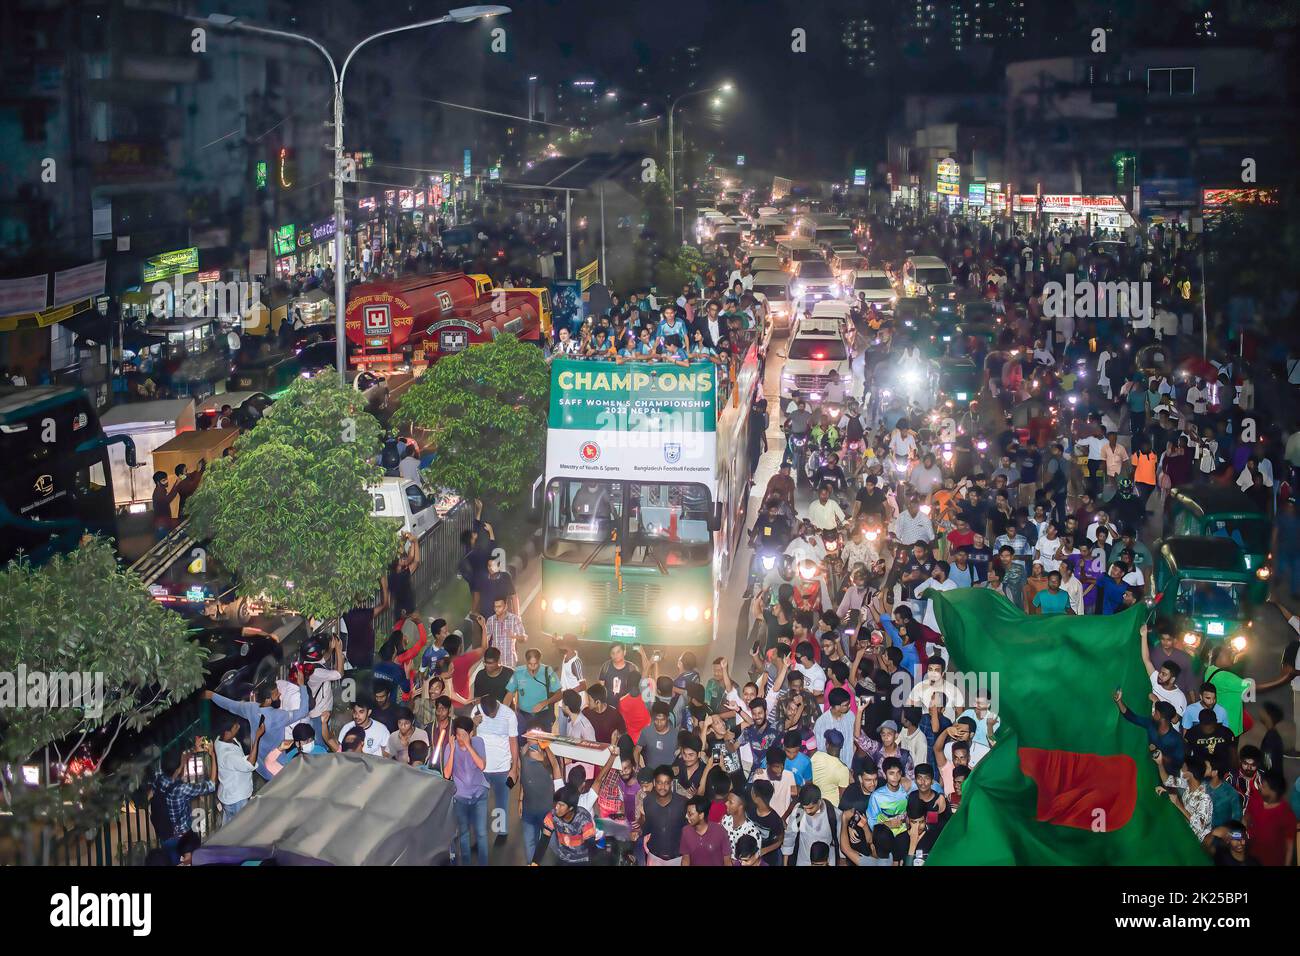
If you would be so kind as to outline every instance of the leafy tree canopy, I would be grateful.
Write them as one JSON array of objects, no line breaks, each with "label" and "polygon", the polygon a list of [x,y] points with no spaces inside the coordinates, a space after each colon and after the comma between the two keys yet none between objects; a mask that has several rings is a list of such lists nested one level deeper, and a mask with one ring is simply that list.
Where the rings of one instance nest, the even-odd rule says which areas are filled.
[{"label": "leafy tree canopy", "polygon": [[479,344],[442,359],[405,391],[394,420],[413,424],[429,433],[436,457],[423,474],[430,486],[451,488],[466,497],[488,499],[506,509],[528,489],[542,467],[549,391],[549,370],[540,348],[505,334],[491,342]]},{"label": "leafy tree canopy", "polygon": [[188,508],[198,537],[210,539],[213,556],[237,575],[241,595],[260,596],[319,619],[336,616],[375,590],[397,548],[396,526],[371,518],[372,499],[365,489],[383,477],[373,459],[381,431],[377,421],[364,411],[362,395],[325,377],[297,383],[263,420],[236,443],[236,456],[212,464]]}]

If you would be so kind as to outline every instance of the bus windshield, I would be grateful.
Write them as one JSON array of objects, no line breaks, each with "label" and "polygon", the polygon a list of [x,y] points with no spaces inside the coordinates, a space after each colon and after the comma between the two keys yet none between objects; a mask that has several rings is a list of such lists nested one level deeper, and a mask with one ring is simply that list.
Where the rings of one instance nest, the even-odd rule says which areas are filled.
[{"label": "bus windshield", "polygon": [[623,482],[604,480],[554,479],[548,485],[545,503],[544,552],[547,558],[579,564],[613,565],[617,549],[625,566],[657,567],[664,571],[674,566],[707,564],[710,560],[712,539],[709,527],[711,499],[706,486],[694,484]]}]

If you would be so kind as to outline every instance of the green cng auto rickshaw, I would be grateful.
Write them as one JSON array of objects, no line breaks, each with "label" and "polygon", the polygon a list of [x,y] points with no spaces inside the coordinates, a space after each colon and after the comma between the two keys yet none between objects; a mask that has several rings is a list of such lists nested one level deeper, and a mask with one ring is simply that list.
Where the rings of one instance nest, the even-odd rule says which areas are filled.
[{"label": "green cng auto rickshaw", "polygon": [[1227,538],[1236,543],[1244,554],[1246,569],[1253,574],[1250,590],[1251,601],[1258,602],[1266,601],[1272,569],[1272,556],[1269,550],[1272,536],[1271,521],[1238,487],[1184,486],[1170,491],[1165,503],[1165,529],[1172,535],[1198,535]]},{"label": "green cng auto rickshaw", "polygon": [[1235,542],[1225,537],[1193,536],[1174,536],[1158,541],[1155,550],[1154,591],[1157,598],[1156,613],[1170,621],[1186,652],[1194,656],[1200,671],[1209,650],[1227,641],[1239,652],[1248,648],[1252,613],[1250,587],[1256,576],[1246,568],[1244,553]]}]

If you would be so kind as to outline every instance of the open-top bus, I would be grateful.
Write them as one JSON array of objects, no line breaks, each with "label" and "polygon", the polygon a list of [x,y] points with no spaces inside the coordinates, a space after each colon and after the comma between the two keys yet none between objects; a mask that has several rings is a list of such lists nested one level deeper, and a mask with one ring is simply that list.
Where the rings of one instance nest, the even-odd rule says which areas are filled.
[{"label": "open-top bus", "polygon": [[592,642],[621,642],[706,648],[714,637],[721,583],[725,581],[744,528],[750,476],[746,448],[750,409],[760,382],[757,350],[751,344],[741,362],[693,362],[687,367],[665,363],[554,359],[547,441],[541,610],[544,631]]},{"label": "open-top bus", "polygon": [[0,458],[5,464],[0,480],[0,567],[21,553],[38,565],[58,553],[73,550],[85,532],[114,536],[117,532],[115,503],[107,447],[115,442],[125,444],[127,464],[136,465],[134,443],[126,436],[106,437],[93,404],[84,390],[63,385],[0,389]]}]

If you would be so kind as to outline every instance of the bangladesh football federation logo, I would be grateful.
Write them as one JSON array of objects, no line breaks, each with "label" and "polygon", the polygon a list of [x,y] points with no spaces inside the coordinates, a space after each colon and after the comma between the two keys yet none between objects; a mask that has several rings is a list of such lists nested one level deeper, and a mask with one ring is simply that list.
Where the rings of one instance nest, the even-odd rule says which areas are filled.
[{"label": "bangladesh football federation logo", "polygon": [[676,464],[681,460],[682,452],[682,447],[680,443],[665,443],[663,449],[665,462],[668,464]]},{"label": "bangladesh football federation logo", "polygon": [[594,463],[600,458],[600,449],[598,444],[593,441],[588,441],[581,444],[579,452],[583,462]]}]

